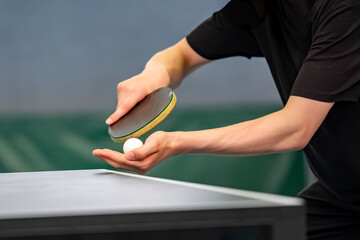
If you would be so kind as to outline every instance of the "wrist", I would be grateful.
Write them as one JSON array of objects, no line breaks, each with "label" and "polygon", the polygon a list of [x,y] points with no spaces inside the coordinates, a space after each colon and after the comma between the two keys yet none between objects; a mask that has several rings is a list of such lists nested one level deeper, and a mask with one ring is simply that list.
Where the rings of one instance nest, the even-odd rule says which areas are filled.
[{"label": "wrist", "polygon": [[169,86],[170,84],[170,75],[168,70],[164,64],[155,60],[151,59],[145,66],[144,70],[142,72],[143,75],[151,76],[153,78],[151,79],[156,79],[156,81],[153,81],[156,85],[154,89],[154,90],[161,87]]},{"label": "wrist", "polygon": [[171,156],[175,156],[185,154],[189,152],[189,149],[188,142],[186,139],[186,134],[187,133],[178,131],[176,132],[167,132],[169,141],[168,142],[168,146],[170,150],[171,154]]}]

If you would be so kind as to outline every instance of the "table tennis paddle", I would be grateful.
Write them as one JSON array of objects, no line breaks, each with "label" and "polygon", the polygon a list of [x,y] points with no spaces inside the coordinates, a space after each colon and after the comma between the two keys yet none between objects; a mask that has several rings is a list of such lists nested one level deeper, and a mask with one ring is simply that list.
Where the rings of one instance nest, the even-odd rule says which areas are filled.
[{"label": "table tennis paddle", "polygon": [[111,138],[114,142],[124,142],[130,138],[138,138],[152,129],[156,126],[168,116],[175,106],[177,101],[176,97],[174,93],[171,89],[167,87],[157,89],[148,95],[131,109],[127,114],[122,117],[116,122],[109,126],[108,131]]}]

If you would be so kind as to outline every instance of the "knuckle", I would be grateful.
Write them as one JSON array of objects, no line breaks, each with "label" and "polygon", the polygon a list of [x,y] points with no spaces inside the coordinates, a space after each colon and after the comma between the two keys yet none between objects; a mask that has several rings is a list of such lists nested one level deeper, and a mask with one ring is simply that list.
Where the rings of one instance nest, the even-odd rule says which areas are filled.
[{"label": "knuckle", "polygon": [[124,82],[119,82],[117,85],[117,89],[120,90],[122,89],[124,84],[122,83]]},{"label": "knuckle", "polygon": [[153,134],[156,135],[156,137],[160,138],[158,139],[163,139],[165,137],[166,133],[163,131],[158,131]]}]

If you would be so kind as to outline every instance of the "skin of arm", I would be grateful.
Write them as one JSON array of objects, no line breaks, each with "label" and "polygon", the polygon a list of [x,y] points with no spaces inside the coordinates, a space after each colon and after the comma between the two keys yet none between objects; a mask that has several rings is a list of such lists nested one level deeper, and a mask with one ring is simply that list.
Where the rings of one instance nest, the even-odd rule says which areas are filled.
[{"label": "skin of arm", "polygon": [[300,150],[306,146],[321,124],[329,111],[333,105],[333,103],[322,102],[295,96],[291,96],[283,109],[260,118],[220,128],[184,133],[174,133],[174,148],[182,154],[187,153],[199,153],[229,155],[258,155]]},{"label": "skin of arm", "polygon": [[119,83],[117,87],[118,103],[115,112],[106,120],[106,124],[111,125],[129,111],[134,106],[147,95],[158,88],[168,86],[175,89],[181,82],[183,78],[196,68],[210,61],[200,56],[190,47],[185,38],[174,45],[166,49],[155,54],[147,63],[144,69],[140,74]]},{"label": "skin of arm", "polygon": [[226,155],[257,155],[299,150],[306,146],[321,124],[330,110],[334,103],[328,102],[322,102],[301,97],[291,96],[283,109],[260,118],[224,127],[220,128],[206,130],[185,132],[156,132],[150,135],[143,146],[125,154],[107,149],[95,150],[93,154],[99,157],[114,167],[143,174],[144,174],[163,160],[171,156],[192,153]]},{"label": "skin of arm", "polygon": [[[108,149],[95,149],[92,154],[99,157],[111,165],[117,168],[144,174],[166,158],[178,155],[192,153],[226,155],[257,155],[299,150],[306,146],[321,124],[334,103],[328,102],[322,102],[292,95],[283,109],[260,118],[220,128],[199,131],[181,132],[155,132],[147,138],[144,145],[125,154]],[[124,114],[151,91],[163,86],[177,87],[184,77],[197,67],[210,62],[193,51],[184,38],[175,45],[156,54],[148,61],[143,72],[136,76],[119,84],[118,91],[119,102],[116,112],[107,120],[108,124],[115,121]]]}]

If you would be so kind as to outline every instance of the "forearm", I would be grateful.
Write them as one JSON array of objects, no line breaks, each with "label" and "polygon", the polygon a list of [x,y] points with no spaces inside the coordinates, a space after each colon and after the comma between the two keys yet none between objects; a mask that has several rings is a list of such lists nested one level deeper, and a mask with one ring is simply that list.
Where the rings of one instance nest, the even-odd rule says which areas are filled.
[{"label": "forearm", "polygon": [[207,154],[236,155],[257,155],[274,153],[301,149],[303,145],[301,138],[301,134],[297,131],[295,126],[289,125],[285,128],[284,125],[288,121],[281,118],[279,113],[277,112],[261,118],[232,125],[220,128],[198,131],[169,133],[174,135],[174,147],[176,154],[194,153]]},{"label": "forearm", "polygon": [[220,128],[200,131],[170,133],[171,142],[174,155],[180,154],[191,153],[232,155],[257,155],[299,150],[306,146],[321,124],[334,103],[325,103],[297,97],[291,97],[286,107],[279,111],[260,118]]}]

